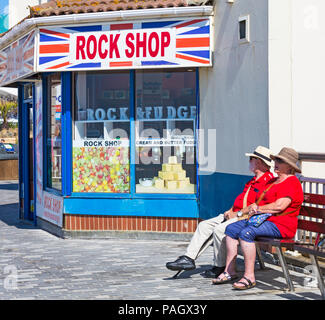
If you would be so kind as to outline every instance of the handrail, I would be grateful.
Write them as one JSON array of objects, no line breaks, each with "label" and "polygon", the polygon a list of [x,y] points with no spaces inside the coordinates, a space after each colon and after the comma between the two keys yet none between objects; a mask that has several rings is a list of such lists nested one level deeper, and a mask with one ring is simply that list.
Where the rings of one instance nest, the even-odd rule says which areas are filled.
[{"label": "handrail", "polygon": [[299,160],[302,161],[325,161],[325,153],[314,153],[300,152],[299,155]]},{"label": "handrail", "polygon": [[301,175],[302,176],[298,176],[298,177],[301,182],[305,182],[316,183],[325,184],[325,179],[315,178],[306,177]]}]

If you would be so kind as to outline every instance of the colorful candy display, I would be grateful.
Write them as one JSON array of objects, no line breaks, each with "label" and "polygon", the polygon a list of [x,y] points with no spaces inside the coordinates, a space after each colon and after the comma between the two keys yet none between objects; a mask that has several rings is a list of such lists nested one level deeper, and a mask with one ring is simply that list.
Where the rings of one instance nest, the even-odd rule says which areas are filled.
[{"label": "colorful candy display", "polygon": [[98,192],[121,193],[128,193],[130,188],[129,151],[129,147],[73,147],[73,192]]}]

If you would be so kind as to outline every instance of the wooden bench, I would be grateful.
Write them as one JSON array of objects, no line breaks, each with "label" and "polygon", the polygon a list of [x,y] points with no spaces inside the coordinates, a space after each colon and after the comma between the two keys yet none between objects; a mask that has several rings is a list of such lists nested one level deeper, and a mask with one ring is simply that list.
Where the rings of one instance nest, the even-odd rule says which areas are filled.
[{"label": "wooden bench", "polygon": [[[257,256],[261,269],[265,269],[265,267],[259,245],[262,244],[266,244],[275,247],[289,290],[294,292],[294,287],[292,283],[285,258],[282,251],[282,247],[290,250],[309,255],[314,268],[318,282],[318,286],[321,292],[322,298],[325,299],[325,288],[322,275],[317,258],[320,257],[325,258],[325,246],[323,238],[325,234],[325,207],[315,207],[310,205],[318,205],[325,206],[325,195],[321,195],[309,193],[304,193],[304,202],[301,208],[299,217],[298,218],[298,234],[301,233],[311,232],[316,234],[316,237],[309,238],[308,241],[289,239],[284,239],[260,238],[256,239]],[[308,220],[304,219],[308,216]]]}]

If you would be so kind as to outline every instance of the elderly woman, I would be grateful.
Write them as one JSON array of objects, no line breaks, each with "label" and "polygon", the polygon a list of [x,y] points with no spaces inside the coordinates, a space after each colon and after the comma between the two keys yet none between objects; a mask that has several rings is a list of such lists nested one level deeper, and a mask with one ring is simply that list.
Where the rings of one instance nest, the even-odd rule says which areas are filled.
[{"label": "elderly woman", "polygon": [[247,220],[242,220],[229,225],[225,232],[226,236],[227,256],[225,271],[216,279],[212,280],[213,284],[220,284],[232,281],[237,277],[235,270],[235,266],[238,244],[240,244],[242,249],[245,261],[245,271],[241,280],[233,284],[233,288],[241,290],[250,289],[256,285],[255,279],[254,268],[256,254],[256,250],[254,241],[256,237],[291,238],[296,234],[299,213],[301,205],[303,201],[303,192],[300,181],[295,175],[296,172],[302,173],[297,164],[298,158],[298,154],[294,149],[285,147],[276,155],[270,155],[275,162],[274,170],[278,177],[270,180],[266,185],[264,192],[261,194],[259,204],[255,203],[242,210],[243,214],[248,214],[251,220],[254,215],[266,214],[267,219],[258,226],[250,225]]}]

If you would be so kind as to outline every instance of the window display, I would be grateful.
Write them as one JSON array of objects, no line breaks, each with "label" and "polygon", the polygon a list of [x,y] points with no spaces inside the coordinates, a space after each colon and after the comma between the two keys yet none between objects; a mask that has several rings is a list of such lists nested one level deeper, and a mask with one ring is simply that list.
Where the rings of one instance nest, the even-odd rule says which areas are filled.
[{"label": "window display", "polygon": [[180,69],[171,71],[136,71],[136,116],[135,131],[137,153],[136,174],[136,193],[196,193],[195,135],[196,119],[196,76],[194,70],[187,70]]},{"label": "window display", "polygon": [[130,131],[129,110],[129,73],[85,72],[77,72],[74,77],[75,91],[74,114],[73,163],[73,192],[98,192],[121,193],[128,193],[130,188],[129,165],[129,135]]},{"label": "window display", "polygon": [[62,177],[61,173],[62,163],[62,155],[61,132],[61,73],[56,73],[48,77],[48,84],[49,100],[47,106],[47,115],[48,113],[47,120],[46,144],[47,150],[47,187],[62,191]]},{"label": "window display", "polygon": [[[196,103],[196,71],[192,69],[171,70],[146,71],[140,70],[134,71],[134,95],[130,91],[130,72],[74,72],[74,121],[73,144],[73,192],[106,193],[130,193],[132,183],[137,193],[176,193],[191,194],[196,193],[196,158],[195,137],[197,108]],[[135,143],[135,178],[131,182],[130,161],[130,135]],[[129,100],[131,96],[135,97],[134,101]],[[130,132],[131,126],[135,131]],[[131,113],[130,107],[134,108]]]}]

